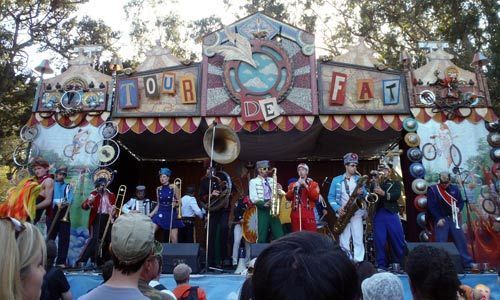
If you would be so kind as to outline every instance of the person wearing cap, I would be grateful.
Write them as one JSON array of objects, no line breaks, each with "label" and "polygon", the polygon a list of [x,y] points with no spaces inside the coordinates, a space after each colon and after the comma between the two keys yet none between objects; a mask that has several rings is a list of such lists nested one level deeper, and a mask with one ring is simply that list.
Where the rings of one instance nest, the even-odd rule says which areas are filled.
[{"label": "person wearing cap", "polygon": [[[339,216],[343,216],[346,212],[346,208],[345,206],[352,194],[355,193],[359,196],[361,196],[365,193],[364,188],[361,188],[356,191],[354,190],[360,177],[357,172],[357,168],[359,160],[357,153],[348,153],[344,155],[343,160],[345,168],[345,173],[333,178],[328,195],[328,200],[331,206]],[[363,218],[366,213],[365,209],[359,209],[354,214],[345,228],[339,237],[339,245],[351,255],[351,259],[355,262],[360,262],[364,260],[365,252],[365,248],[363,242]],[[350,241],[352,236],[353,250],[351,253]]]},{"label": "person wearing cap", "polygon": [[[428,211],[434,223],[435,237],[435,242],[447,242],[450,234],[460,254],[463,266],[469,268],[473,261],[468,252],[467,244],[464,233],[459,223],[461,212],[464,206],[464,202],[460,191],[457,185],[451,184],[451,176],[449,172],[440,172],[438,183],[429,187],[427,191]],[[454,221],[453,207],[458,208],[455,215],[457,223]]]},{"label": "person wearing cap", "polygon": [[146,198],[145,197],[145,186],[143,185],[138,185],[136,188],[135,199],[134,197],[132,198],[123,205],[122,210],[123,213],[128,213],[132,211],[135,211],[148,215],[151,213],[151,203],[150,199]]},{"label": "person wearing cap", "polygon": [[[198,194],[198,199],[204,209],[210,212],[208,220],[208,262],[209,266],[221,268],[227,260],[228,256],[227,249],[229,229],[229,195],[222,197],[221,191],[227,191],[228,185],[230,181],[229,175],[221,170],[217,171],[218,165],[212,161],[212,166],[210,166],[210,160],[205,160],[203,164],[206,171],[205,176],[201,178]],[[220,261],[216,254],[218,248],[220,255]],[[210,209],[207,208],[210,199]],[[218,234],[219,239],[215,239]]]},{"label": "person wearing cap", "polygon": [[[70,230],[71,226],[70,219],[70,212],[67,212],[74,200],[73,189],[72,185],[64,181],[67,176],[67,166],[60,166],[56,171],[53,196],[52,211],[47,217],[47,232],[49,240],[55,240],[58,236],[58,251],[56,264],[60,266],[65,266],[67,258],[70,239]],[[68,220],[61,221],[66,216]],[[53,227],[50,233],[49,230]],[[54,226],[51,224],[55,222]]]},{"label": "person wearing cap", "polygon": [[194,225],[195,217],[202,218],[204,214],[198,205],[195,197],[194,196],[195,190],[195,186],[192,184],[187,186],[186,190],[186,194],[181,198],[181,210],[182,220],[185,226],[179,229],[179,242],[184,243],[193,243],[194,239]]},{"label": "person wearing cap", "polygon": [[155,226],[149,217],[139,213],[131,213],[127,214],[123,214],[115,220],[114,225],[111,231],[111,239],[110,252],[113,263],[113,272],[110,278],[106,282],[80,298],[81,300],[100,299],[141,300],[147,300],[148,298],[142,294],[138,288],[141,275],[147,260],[154,256],[155,243],[154,242],[154,230]]},{"label": "person wearing cap", "polygon": [[389,242],[394,263],[403,264],[405,241],[403,231],[398,212],[399,212],[398,200],[401,195],[401,186],[399,182],[391,180],[391,174],[392,170],[387,164],[380,164],[378,170],[380,173],[379,177],[372,179],[377,181],[373,190],[374,193],[378,195],[378,200],[376,204],[376,210],[373,221],[374,244],[377,267],[381,269],[387,269],[388,263],[385,251],[386,243]]},{"label": "person wearing cap", "polygon": [[175,280],[177,285],[173,292],[178,299],[187,299],[192,293],[196,293],[197,299],[202,300],[206,300],[206,294],[204,290],[199,287],[189,285],[190,275],[192,271],[190,267],[184,263],[180,263],[174,268],[173,273],[174,280]]},{"label": "person wearing cap", "polygon": [[391,273],[385,272],[381,272],[373,275],[362,282],[361,287],[362,292],[363,296],[363,300],[383,300],[387,299],[396,300],[404,300],[404,292],[402,283],[400,279],[395,275]]},{"label": "person wearing cap", "polygon": [[51,214],[52,204],[54,185],[54,181],[52,175],[48,173],[50,167],[48,161],[41,157],[37,157],[34,161],[32,165],[35,176],[38,182],[41,186],[40,192],[36,200],[36,216],[32,223],[37,224],[42,215],[45,209],[47,215]]},{"label": "person wearing cap", "polygon": [[174,187],[169,182],[172,172],[169,168],[161,168],[159,171],[159,178],[161,185],[157,189],[157,198],[158,204],[150,215],[152,216],[152,220],[155,225],[155,231],[161,228],[166,231],[169,231],[169,242],[176,243],[178,242],[178,228],[185,227],[181,219],[177,219],[178,213],[177,201],[180,201],[175,194]]},{"label": "person wearing cap", "polygon": [[[284,235],[282,225],[279,219],[279,216],[271,216],[270,209],[272,196],[272,187],[274,184],[273,178],[268,176],[269,167],[269,161],[265,160],[255,162],[258,173],[256,177],[250,180],[249,185],[249,195],[251,202],[255,204],[257,208],[258,230],[258,243],[264,243],[268,242],[267,239],[269,228],[270,227],[274,239],[277,239]],[[281,185],[277,184],[277,189],[281,189]]]},{"label": "person wearing cap", "polygon": [[[92,263],[100,265],[109,259],[109,254],[108,247],[110,238],[109,229],[105,237],[103,236],[109,217],[114,214],[115,211],[116,195],[107,189],[107,179],[101,177],[94,182],[95,188],[90,194],[88,198],[82,202],[81,207],[84,210],[90,210],[88,225],[90,237],[79,258],[77,264],[81,263],[85,264],[90,257]],[[97,257],[100,249],[101,239],[104,239],[104,243],[102,249],[102,257]]]},{"label": "person wearing cap", "polygon": [[318,183],[308,177],[309,169],[308,165],[304,163],[300,163],[297,167],[297,171],[299,177],[297,181],[289,184],[286,196],[287,199],[292,202],[291,222],[292,226],[292,232],[306,230],[316,232],[316,223],[314,211],[316,202],[318,201],[320,191]]},{"label": "person wearing cap", "polygon": [[139,283],[138,287],[142,294],[152,300],[176,300],[176,295],[165,292],[163,292],[155,288],[150,285],[151,281],[157,278],[161,272],[162,264],[161,266],[162,260],[163,247],[161,243],[155,241],[154,253],[145,261],[140,275]]}]

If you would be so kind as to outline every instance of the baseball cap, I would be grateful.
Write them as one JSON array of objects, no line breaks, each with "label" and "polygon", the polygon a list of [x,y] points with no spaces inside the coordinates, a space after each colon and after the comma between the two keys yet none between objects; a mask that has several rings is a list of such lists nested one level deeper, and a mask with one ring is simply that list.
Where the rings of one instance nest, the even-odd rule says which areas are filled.
[{"label": "baseball cap", "polygon": [[191,274],[192,270],[189,266],[183,263],[180,263],[174,268],[173,273],[174,279],[177,281],[184,281],[188,279],[190,274]]},{"label": "baseball cap", "polygon": [[149,217],[140,213],[131,213],[127,214],[124,214],[117,218],[113,225],[111,235],[111,247],[112,251],[119,261],[125,264],[132,264],[140,261],[150,255],[154,249],[154,225]]}]

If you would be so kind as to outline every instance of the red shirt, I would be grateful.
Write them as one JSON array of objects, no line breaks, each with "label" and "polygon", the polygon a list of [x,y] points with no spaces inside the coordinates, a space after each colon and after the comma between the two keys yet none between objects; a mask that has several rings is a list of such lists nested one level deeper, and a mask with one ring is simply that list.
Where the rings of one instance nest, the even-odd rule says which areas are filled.
[{"label": "red shirt", "polygon": [[[192,286],[187,283],[183,284],[181,284],[176,287],[173,291],[173,292],[177,299],[181,299],[182,296],[186,296],[189,294],[189,290]],[[206,297],[205,291],[199,287],[197,289],[197,295],[199,300],[204,300],[208,299]]]}]

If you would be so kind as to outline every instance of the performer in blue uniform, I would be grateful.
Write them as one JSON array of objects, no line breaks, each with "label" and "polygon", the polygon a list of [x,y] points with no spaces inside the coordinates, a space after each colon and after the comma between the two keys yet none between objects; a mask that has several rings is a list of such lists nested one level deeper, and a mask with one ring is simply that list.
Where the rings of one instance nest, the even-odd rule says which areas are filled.
[{"label": "performer in blue uniform", "polygon": [[[451,184],[451,178],[450,173],[441,171],[438,184],[434,185],[429,188],[427,193],[428,205],[428,212],[430,212],[434,224],[435,232],[435,242],[447,242],[449,234],[451,234],[453,240],[460,254],[463,266],[469,268],[473,260],[468,252],[466,239],[463,231],[460,225],[460,214],[464,206],[464,202],[458,186]],[[453,206],[458,210],[454,217]]]},{"label": "performer in blue uniform", "polygon": [[153,223],[155,223],[155,232],[160,227],[165,230],[169,231],[170,239],[172,243],[178,243],[178,228],[184,227],[183,221],[177,218],[178,201],[181,199],[176,199],[173,186],[169,186],[169,181],[172,171],[167,168],[161,168],[159,172],[161,185],[157,189],[157,194],[158,204],[151,214]]}]

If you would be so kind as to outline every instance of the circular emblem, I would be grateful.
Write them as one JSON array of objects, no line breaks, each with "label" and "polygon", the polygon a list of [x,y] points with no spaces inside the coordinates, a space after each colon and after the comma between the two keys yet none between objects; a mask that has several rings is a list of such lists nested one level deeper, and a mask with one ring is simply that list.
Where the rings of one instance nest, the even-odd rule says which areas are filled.
[{"label": "circular emblem", "polygon": [[67,91],[62,95],[61,100],[61,105],[66,109],[70,109],[78,107],[82,101],[82,96],[83,92],[82,91],[78,91],[70,90],[71,91]]},{"label": "circular emblem", "polygon": [[416,197],[415,197],[414,201],[414,205],[417,210],[420,211],[425,211],[427,208],[427,199],[426,195],[420,195]]},{"label": "circular emblem", "polygon": [[427,105],[432,104],[434,103],[436,98],[434,92],[433,92],[429,90],[423,90],[419,95],[419,99],[422,104],[426,104]]},{"label": "circular emblem", "polygon": [[23,141],[27,141],[30,142],[34,140],[38,136],[39,132],[39,130],[37,126],[36,125],[32,126],[25,125],[21,128],[20,135],[20,136]]},{"label": "circular emblem", "polygon": [[415,178],[423,178],[425,175],[425,169],[423,165],[421,163],[417,162],[416,163],[412,163],[409,168],[410,172],[410,175]]},{"label": "circular emblem", "polygon": [[428,186],[426,181],[423,179],[415,179],[412,183],[412,189],[415,194],[421,195],[426,194]]},{"label": "circular emblem", "polygon": [[117,124],[111,121],[108,121],[101,125],[101,126],[99,129],[100,132],[102,136],[106,139],[110,139],[114,137],[118,134],[118,129]]},{"label": "circular emblem", "polygon": [[418,147],[420,144],[420,140],[419,136],[415,133],[414,132],[410,132],[406,134],[404,138],[406,144],[410,147]]},{"label": "circular emblem", "polygon": [[234,101],[239,104],[242,99],[246,99],[250,97],[256,99],[270,98],[275,97],[279,103],[285,99],[286,94],[292,83],[292,76],[291,63],[285,51],[274,42],[267,40],[255,39],[250,42],[252,46],[252,57],[256,64],[256,68],[245,62],[235,60],[225,62],[224,77],[225,85]]},{"label": "circular emblem", "polygon": [[422,151],[418,148],[411,148],[407,150],[407,155],[408,159],[412,162],[418,162],[422,160],[423,154],[422,156]]},{"label": "circular emblem", "polygon": [[412,118],[406,118],[403,122],[403,127],[406,131],[411,132],[415,132],[418,128],[418,124],[416,120]]}]

